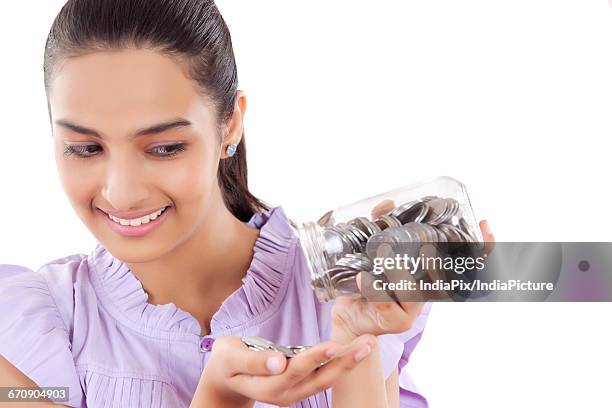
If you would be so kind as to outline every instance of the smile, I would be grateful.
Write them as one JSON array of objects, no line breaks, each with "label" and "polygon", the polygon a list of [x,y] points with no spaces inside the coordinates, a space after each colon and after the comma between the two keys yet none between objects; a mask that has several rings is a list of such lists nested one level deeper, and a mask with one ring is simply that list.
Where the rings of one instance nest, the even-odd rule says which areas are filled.
[{"label": "smile", "polygon": [[150,233],[162,224],[168,217],[171,212],[172,206],[168,206],[141,217],[133,219],[124,219],[116,217],[98,209],[110,228],[119,234],[128,237],[141,237]]},{"label": "smile", "polygon": [[150,214],[134,219],[124,219],[116,217],[110,214],[107,214],[110,219],[115,222],[123,226],[128,226],[137,227],[142,224],[146,224],[158,218],[169,207],[164,208],[156,211]]}]

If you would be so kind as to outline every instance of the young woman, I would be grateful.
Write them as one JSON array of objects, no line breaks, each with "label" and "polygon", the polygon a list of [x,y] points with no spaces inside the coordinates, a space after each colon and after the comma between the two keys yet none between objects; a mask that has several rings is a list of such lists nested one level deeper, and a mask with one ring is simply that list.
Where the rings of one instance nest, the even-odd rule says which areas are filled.
[{"label": "young woman", "polygon": [[[75,407],[252,407],[278,406],[330,407],[368,407],[427,406],[403,369],[421,336],[430,304],[382,302],[368,304],[351,297],[324,304],[314,298],[297,234],[281,207],[271,208],[248,192],[244,120],[247,97],[237,89],[237,73],[229,31],[212,0],[69,0],[55,20],[46,45],[44,71],[59,177],[72,207],[99,243],[90,254],[76,254],[51,261],[35,272],[19,266],[0,265],[0,386],[69,387],[69,398],[63,405]],[[287,345],[315,345],[290,359],[271,351],[251,351],[240,339],[244,335],[259,336]]]}]

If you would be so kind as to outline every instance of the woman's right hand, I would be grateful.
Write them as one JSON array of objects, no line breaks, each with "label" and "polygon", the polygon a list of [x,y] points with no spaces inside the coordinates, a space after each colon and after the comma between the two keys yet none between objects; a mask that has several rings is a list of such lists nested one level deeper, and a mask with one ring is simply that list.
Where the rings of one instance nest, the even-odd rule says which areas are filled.
[{"label": "woman's right hand", "polygon": [[377,337],[370,335],[362,335],[346,345],[331,341],[318,344],[288,359],[282,353],[271,351],[252,351],[237,337],[228,336],[219,338],[214,342],[211,356],[206,364],[190,407],[252,407],[255,401],[282,406],[288,406],[331,387],[336,380],[356,367],[370,352],[377,345]]}]

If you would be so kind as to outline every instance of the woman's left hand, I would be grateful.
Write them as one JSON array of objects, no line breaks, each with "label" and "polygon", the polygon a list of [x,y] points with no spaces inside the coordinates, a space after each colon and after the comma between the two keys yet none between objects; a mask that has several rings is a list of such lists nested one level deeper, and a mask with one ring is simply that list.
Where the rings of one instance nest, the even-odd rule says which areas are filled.
[{"label": "woman's left hand", "polygon": [[[332,308],[332,340],[346,343],[363,334],[379,335],[393,333],[400,333],[410,329],[421,312],[425,302],[396,302],[390,298],[386,301],[369,302],[362,298],[360,294],[338,297]],[[494,249],[495,237],[489,228],[486,220],[481,220],[479,224],[485,243],[483,253],[489,253]],[[381,215],[392,210],[395,206],[392,201],[386,200],[376,206],[372,212],[372,219],[376,219]],[[361,280],[359,275],[356,282],[360,285]]]}]

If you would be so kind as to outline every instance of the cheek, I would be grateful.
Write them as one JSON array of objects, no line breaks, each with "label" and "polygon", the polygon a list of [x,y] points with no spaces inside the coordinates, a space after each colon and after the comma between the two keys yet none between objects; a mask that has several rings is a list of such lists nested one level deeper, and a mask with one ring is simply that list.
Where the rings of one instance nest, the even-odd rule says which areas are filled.
[{"label": "cheek", "polygon": [[97,193],[94,186],[96,185],[95,181],[88,178],[84,172],[82,173],[68,169],[60,169],[60,180],[64,191],[74,210],[81,220],[87,224],[94,216],[94,210],[93,203]]},{"label": "cheek", "polygon": [[177,160],[175,165],[165,171],[163,176],[159,180],[159,187],[169,195],[172,199],[176,201],[177,206],[185,208],[192,207],[201,208],[202,200],[207,200],[216,184],[216,175],[218,163],[215,158],[208,154],[197,154],[183,160]]},{"label": "cheek", "polygon": [[95,195],[95,189],[96,181],[91,179],[91,175],[75,160],[67,160],[60,154],[56,154],[56,165],[61,185],[68,198],[72,205],[78,213],[89,210],[91,201]]}]

